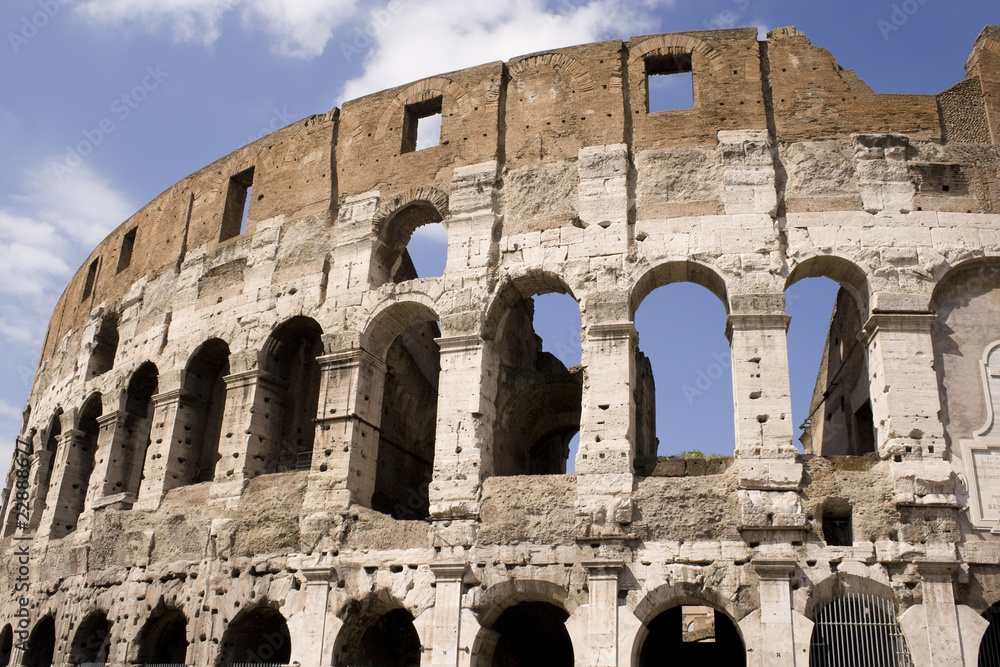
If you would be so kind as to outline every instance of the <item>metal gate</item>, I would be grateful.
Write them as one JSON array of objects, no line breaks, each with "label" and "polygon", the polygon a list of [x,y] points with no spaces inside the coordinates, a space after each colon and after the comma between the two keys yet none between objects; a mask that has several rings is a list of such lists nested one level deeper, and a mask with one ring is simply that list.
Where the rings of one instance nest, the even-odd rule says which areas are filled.
[{"label": "metal gate", "polygon": [[990,623],[981,641],[978,656],[978,667],[1000,667],[1000,602],[990,607],[983,615],[986,620]]},{"label": "metal gate", "polygon": [[877,596],[860,594],[846,594],[827,603],[817,610],[810,648],[810,667],[912,667],[912,660],[897,621],[892,601]]}]

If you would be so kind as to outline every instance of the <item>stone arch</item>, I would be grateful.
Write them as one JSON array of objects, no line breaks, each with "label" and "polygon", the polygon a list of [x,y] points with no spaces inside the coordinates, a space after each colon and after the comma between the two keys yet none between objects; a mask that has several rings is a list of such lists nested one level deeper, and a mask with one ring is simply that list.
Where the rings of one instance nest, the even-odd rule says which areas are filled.
[{"label": "stone arch", "polygon": [[122,397],[124,401],[124,417],[121,426],[124,432],[121,437],[116,434],[112,447],[111,460],[104,485],[103,495],[129,493],[137,497],[143,474],[143,466],[150,441],[153,411],[152,398],[157,392],[159,380],[159,371],[154,363],[147,361],[138,366],[131,374]]},{"label": "stone arch", "polygon": [[486,340],[494,340],[504,320],[513,305],[536,295],[551,293],[567,294],[579,303],[579,299],[561,275],[552,272],[536,269],[532,269],[515,276],[507,275],[495,291],[486,305],[481,336]]},{"label": "stone arch", "polygon": [[407,247],[415,230],[425,225],[444,222],[448,215],[448,201],[445,195],[433,188],[425,187],[398,194],[381,202],[376,212],[373,223],[375,235],[369,271],[370,286],[374,288],[388,282],[398,283],[418,276],[407,251]]},{"label": "stone arch", "polygon": [[[715,610],[715,624],[724,640],[739,641],[741,650],[734,646],[730,651],[735,655],[745,656],[746,641],[738,622],[753,611],[746,605],[724,596],[716,590],[704,587],[698,584],[682,583],[678,585],[664,584],[648,592],[633,608],[633,613],[642,624],[635,635],[631,649],[632,664],[643,665],[643,651],[651,632],[659,631],[663,621],[677,621],[680,630],[680,615],[685,607],[707,607]],[[677,619],[665,616],[665,614],[677,615]]]},{"label": "stone arch", "polygon": [[[870,595],[895,601],[895,595],[884,573],[874,576],[870,573],[866,576],[845,572],[835,572],[812,584],[811,590],[802,613],[813,621],[817,607],[830,600],[850,593]],[[880,582],[879,578],[886,579]]]},{"label": "stone arch", "polygon": [[634,68],[639,66],[639,62],[648,56],[690,53],[697,53],[704,57],[713,67],[720,62],[721,54],[706,42],[688,34],[665,34],[652,37],[631,46],[629,50],[630,69],[634,71],[641,71]]},{"label": "stone arch", "polygon": [[99,420],[104,412],[101,392],[94,392],[88,396],[74,416],[75,431],[64,444],[69,449],[62,458],[63,462],[62,478],[51,531],[52,537],[62,537],[76,530],[78,519],[85,509],[91,477],[95,467],[100,430]]},{"label": "stone arch", "polygon": [[8,667],[13,649],[13,629],[12,625],[8,623],[0,631],[0,667]]},{"label": "stone arch", "polygon": [[263,601],[252,606],[243,609],[227,623],[220,646],[216,664],[221,667],[230,664],[288,664],[291,656],[292,648],[292,641],[286,618],[275,605]]},{"label": "stone arch", "polygon": [[[470,659],[474,667],[486,667],[496,660],[498,651],[501,655],[501,664],[520,664],[513,655],[508,655],[513,647],[504,635],[517,634],[516,644],[525,649],[531,649],[535,643],[549,651],[544,664],[573,665],[574,648],[572,638],[565,624],[577,606],[564,587],[547,581],[531,580],[508,580],[489,587],[484,593],[477,607],[480,627],[473,642]],[[509,661],[502,660],[505,655]]]},{"label": "stone arch", "polygon": [[730,311],[730,303],[726,281],[714,268],[692,260],[682,260],[680,261],[668,261],[657,264],[645,270],[633,283],[629,297],[629,317],[634,321],[635,314],[644,299],[656,288],[677,282],[691,282],[706,288],[722,301],[728,315]]},{"label": "stone arch", "polygon": [[85,616],[75,632],[70,648],[69,659],[70,664],[78,665],[84,663],[106,663],[109,657],[112,624],[103,610],[95,609]]},{"label": "stone arch", "polygon": [[[343,623],[335,639],[333,652],[334,664],[349,664],[361,667],[408,667],[412,664],[419,664],[421,647],[428,644],[421,635],[423,624],[414,622],[424,609],[408,606],[386,589],[380,589],[364,598],[347,602],[336,615]],[[410,661],[415,657],[416,663]]]},{"label": "stone arch", "polygon": [[264,442],[269,443],[268,451],[263,452],[265,472],[295,469],[309,469],[315,436],[314,421],[317,415],[321,380],[321,373],[318,359],[324,352],[322,327],[315,319],[299,315],[284,321],[274,328],[262,347],[260,355],[260,367],[268,376],[268,391],[271,401],[271,410],[262,415],[254,414],[258,432]]},{"label": "stone arch", "polygon": [[56,641],[56,627],[54,615],[46,615],[37,622],[29,635],[26,648],[22,656],[21,664],[25,667],[48,667],[52,665]]},{"label": "stone arch", "polygon": [[392,297],[385,299],[374,308],[363,327],[359,346],[380,360],[385,361],[390,345],[406,328],[418,322],[439,321],[440,318],[436,311],[437,305],[431,297],[422,293],[409,293],[403,298]]},{"label": "stone arch", "polygon": [[813,277],[827,277],[840,284],[844,289],[850,293],[858,307],[862,323],[866,322],[870,314],[871,290],[867,273],[853,261],[836,255],[815,255],[797,263],[786,278],[784,289],[786,290],[800,280]]},{"label": "stone arch", "polygon": [[151,611],[137,637],[135,643],[135,661],[140,663],[186,664],[189,642],[187,617],[179,608],[168,605],[161,598]]},{"label": "stone arch", "polygon": [[516,78],[526,71],[536,69],[558,69],[565,70],[573,79],[575,83],[575,91],[579,93],[589,93],[594,90],[595,84],[588,69],[578,61],[566,54],[558,52],[550,52],[532,55],[520,59],[511,64],[509,68],[512,78]]},{"label": "stone arch", "polygon": [[186,363],[181,382],[183,410],[178,420],[183,420],[182,427],[185,433],[180,451],[172,451],[166,474],[177,479],[177,486],[192,484],[213,479],[219,456],[219,448],[226,397],[226,385],[224,379],[230,372],[230,350],[228,344],[220,338],[210,338],[196,348]]},{"label": "stone arch", "polygon": [[[50,496],[51,486],[54,480],[53,476],[62,432],[62,420],[63,410],[61,406],[55,407],[45,427],[39,434],[38,446],[34,448],[34,456],[38,470],[35,480],[35,485],[31,492],[29,522],[29,530],[36,530],[39,526],[42,514],[47,506],[53,500]],[[11,511],[8,515],[8,523],[5,534],[12,534],[16,525],[17,516]]]},{"label": "stone arch", "polygon": [[85,380],[89,380],[113,369],[119,343],[118,318],[117,313],[110,313],[103,316],[98,323],[91,346],[91,353],[85,374]]},{"label": "stone arch", "polygon": [[473,113],[473,103],[467,91],[459,84],[446,77],[436,76],[413,83],[402,90],[395,99],[389,101],[379,120],[375,133],[375,138],[380,141],[384,141],[390,131],[395,129],[402,121],[402,115],[406,105],[422,102],[441,96],[442,100],[442,116],[446,118],[454,114],[461,118],[467,118]]}]

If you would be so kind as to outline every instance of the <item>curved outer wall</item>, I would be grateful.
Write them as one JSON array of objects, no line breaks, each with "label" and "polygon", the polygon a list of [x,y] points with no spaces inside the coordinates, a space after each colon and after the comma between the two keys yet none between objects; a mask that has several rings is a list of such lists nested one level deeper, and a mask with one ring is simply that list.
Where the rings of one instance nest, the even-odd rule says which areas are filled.
[{"label": "curved outer wall", "polygon": [[[288,126],[217,161],[171,187],[110,234],[73,278],[53,313],[21,436],[31,456],[16,457],[3,499],[4,565],[0,625],[55,621],[55,663],[71,662],[83,619],[98,610],[110,621],[106,660],[114,665],[147,661],[157,619],[184,617],[187,665],[224,662],[244,618],[286,619],[291,660],[306,665],[346,664],[373,619],[399,608],[413,616],[423,665],[487,665],[497,649],[498,617],[521,601],[547,602],[563,610],[577,665],[631,664],[657,614],[679,603],[711,605],[735,621],[751,665],[806,665],[816,609],[846,591],[891,599],[915,664],[974,664],[986,608],[1000,599],[1000,545],[988,518],[969,515],[970,441],[990,447],[991,389],[980,362],[995,343],[1000,287],[1000,109],[1000,29],[990,26],[975,43],[964,81],[936,96],[878,95],[793,28],[775,30],[761,43],[752,29],[658,35],[565,48],[445,74],[368,96]],[[631,319],[650,290],[678,280],[702,283],[724,301],[729,318],[736,425],[735,456],[717,467],[655,463],[651,387]],[[836,430],[814,428],[805,456],[794,449],[785,341],[784,289],[799,279],[823,275],[839,281],[860,313],[854,332],[866,357],[853,378],[873,414],[873,454],[838,457]],[[538,365],[532,338],[512,339],[531,321],[522,299],[551,291],[570,293],[581,305],[582,370]],[[553,433],[580,429],[575,475],[524,466],[515,411],[554,395],[538,420]],[[418,458],[428,470],[380,508],[380,481],[392,473],[379,440],[428,429]],[[402,251],[415,226],[441,220],[448,233],[447,267],[442,278],[413,278]],[[688,63],[695,83],[693,109],[648,113],[645,72]],[[853,536],[849,545],[829,545],[821,521],[833,498],[852,509]],[[407,151],[416,118],[441,110],[441,145]],[[30,549],[30,594],[15,593],[24,545]],[[239,231],[237,203],[252,181],[246,229]],[[516,399],[528,377],[540,391]]]}]

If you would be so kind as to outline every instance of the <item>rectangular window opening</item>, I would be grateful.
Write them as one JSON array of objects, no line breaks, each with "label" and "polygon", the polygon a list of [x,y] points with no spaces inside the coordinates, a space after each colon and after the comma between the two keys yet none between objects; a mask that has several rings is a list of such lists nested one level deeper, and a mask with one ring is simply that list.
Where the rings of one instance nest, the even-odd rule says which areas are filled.
[{"label": "rectangular window opening", "polygon": [[653,113],[694,108],[692,61],[691,54],[671,54],[652,56],[645,59],[648,112]]},{"label": "rectangular window opening", "polygon": [[99,264],[99,257],[91,262],[90,266],[89,266],[83,292],[82,301],[84,301],[92,295],[95,285]]},{"label": "rectangular window opening", "polygon": [[682,641],[686,643],[715,643],[715,610],[711,607],[703,606],[683,605],[681,611],[682,629],[681,627]]},{"label": "rectangular window opening", "polygon": [[120,272],[129,267],[131,260],[134,247],[137,228],[133,228],[124,235],[122,240],[118,263],[116,272]]},{"label": "rectangular window opening", "polygon": [[247,231],[248,215],[250,206],[254,173],[254,168],[252,167],[231,177],[229,181],[227,194],[220,233],[220,242],[241,235]]},{"label": "rectangular window opening", "polygon": [[437,97],[432,99],[407,105],[404,112],[401,153],[413,152],[440,145],[442,118],[442,97]]}]

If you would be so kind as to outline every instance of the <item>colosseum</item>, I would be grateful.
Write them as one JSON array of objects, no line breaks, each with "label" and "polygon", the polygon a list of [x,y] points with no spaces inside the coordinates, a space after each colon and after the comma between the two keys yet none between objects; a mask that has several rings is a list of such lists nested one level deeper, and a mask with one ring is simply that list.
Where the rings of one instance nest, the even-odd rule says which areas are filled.
[{"label": "colosseum", "polygon": [[[563,666],[692,665],[1000,665],[1000,541],[1000,87],[1000,26],[987,26],[972,46],[965,79],[937,95],[877,94],[794,28],[775,29],[761,42],[754,28],[655,35],[563,48],[452,72],[356,99],[257,140],[176,183],[118,227],[95,249],[68,285],[51,319],[4,494],[0,664],[25,665]],[[653,379],[634,326],[634,312],[653,289],[678,282],[701,284],[723,302],[731,354],[735,431],[733,456],[705,460],[657,457]],[[840,285],[801,450],[795,445],[789,386],[785,289],[819,275]],[[532,326],[532,296],[556,292],[580,304],[582,363],[570,369],[542,349]],[[416,228],[442,223],[449,239],[444,275],[420,278],[406,249]],[[680,74],[694,81],[691,108],[660,111],[650,106],[650,79]],[[418,145],[421,120],[442,119],[437,145]],[[567,466],[570,438],[579,433],[574,465]]]}]

